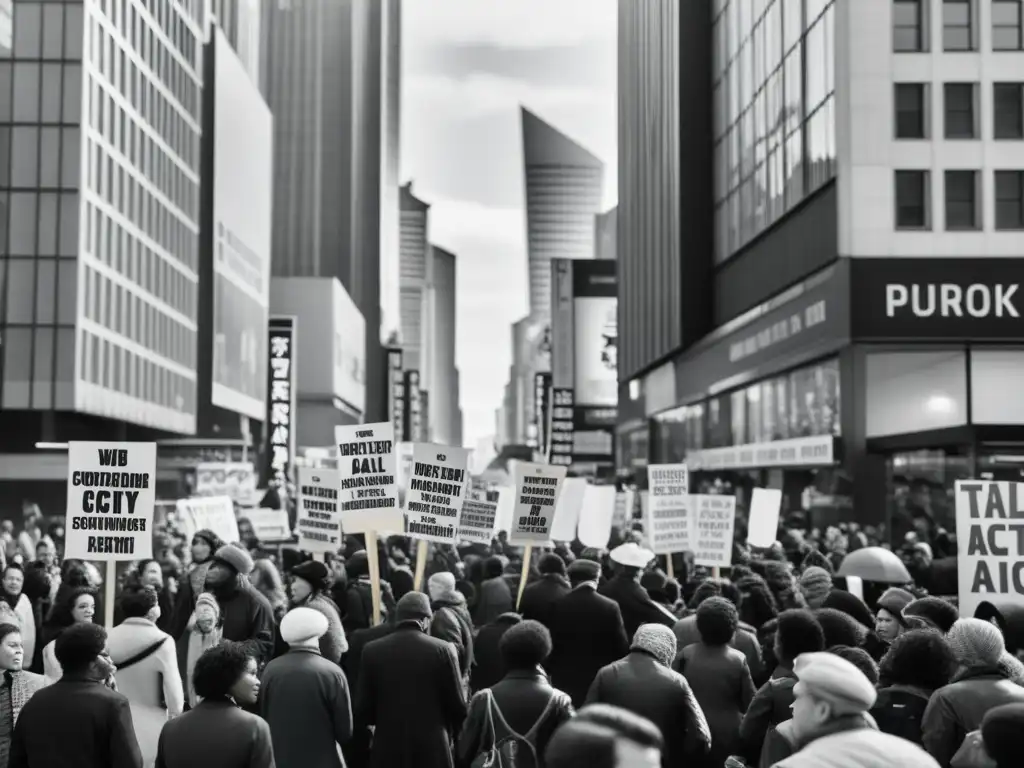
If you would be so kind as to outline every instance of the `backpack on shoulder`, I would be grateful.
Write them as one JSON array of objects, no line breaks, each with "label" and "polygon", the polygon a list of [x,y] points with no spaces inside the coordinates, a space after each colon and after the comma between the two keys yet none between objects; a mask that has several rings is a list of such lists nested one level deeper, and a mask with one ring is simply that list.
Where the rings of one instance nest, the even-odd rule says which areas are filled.
[{"label": "backpack on shoulder", "polygon": [[556,701],[556,693],[553,692],[543,712],[527,734],[518,734],[508,726],[489,689],[485,690],[487,701],[487,711],[484,732],[490,734],[490,747],[483,750],[471,764],[471,768],[538,768],[539,764],[536,743],[537,732],[546,721]]}]

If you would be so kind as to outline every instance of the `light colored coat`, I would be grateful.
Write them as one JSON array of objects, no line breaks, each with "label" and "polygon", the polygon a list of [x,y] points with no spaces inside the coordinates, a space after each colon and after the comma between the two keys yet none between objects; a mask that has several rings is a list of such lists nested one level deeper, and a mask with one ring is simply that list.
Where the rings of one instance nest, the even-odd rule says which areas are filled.
[{"label": "light colored coat", "polygon": [[160,732],[168,720],[181,714],[184,707],[184,694],[177,660],[176,645],[170,636],[158,629],[154,623],[144,618],[129,618],[108,632],[108,648],[114,665],[127,661],[163,638],[163,644],[145,659],[115,673],[118,690],[128,698],[137,739],[143,758],[145,768],[152,768],[155,763]]},{"label": "light colored coat", "polygon": [[904,739],[869,728],[858,728],[829,735],[816,739],[795,754],[775,764],[772,768],[878,768],[882,766],[898,766],[902,768],[940,768],[938,763],[918,745]]}]

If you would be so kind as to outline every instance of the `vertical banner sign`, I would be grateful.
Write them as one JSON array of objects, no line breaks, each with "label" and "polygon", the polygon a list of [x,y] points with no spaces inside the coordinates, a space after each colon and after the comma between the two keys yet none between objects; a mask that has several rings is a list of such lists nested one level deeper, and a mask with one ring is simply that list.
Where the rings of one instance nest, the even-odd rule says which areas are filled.
[{"label": "vertical banner sign", "polygon": [[339,507],[340,472],[335,469],[301,467],[298,473],[298,498],[296,517],[296,530],[298,537],[298,548],[311,553],[337,552],[341,546],[341,529]]},{"label": "vertical banner sign", "polygon": [[516,461],[513,471],[516,497],[512,526],[509,537],[509,542],[514,545],[533,545],[548,546],[551,541],[551,531],[560,490],[567,473],[567,467]]},{"label": "vertical banner sign", "polygon": [[955,482],[956,526],[958,553],[958,579],[960,616],[973,617],[980,602],[991,601],[1024,605],[1024,544],[1021,533],[1024,516],[1024,483],[968,480]]},{"label": "vertical banner sign", "polygon": [[573,393],[571,388],[553,388],[552,393],[552,411],[550,441],[550,464],[569,467],[573,462],[574,422]]},{"label": "vertical banner sign", "polygon": [[552,281],[551,322],[551,422],[549,455],[551,464],[568,467],[573,463],[574,367],[573,259],[551,259]]},{"label": "vertical banner sign", "polygon": [[398,485],[396,479],[396,450],[393,424],[388,422],[370,424],[335,426],[335,438],[338,449],[337,461],[339,496],[338,505],[342,530],[347,534],[365,533],[369,531],[401,531],[405,525],[398,503]]},{"label": "vertical banner sign", "polygon": [[573,463],[613,467],[615,459],[615,428],[617,421],[618,388],[617,380],[617,276],[615,260],[573,260],[571,264],[572,302],[572,355],[573,427]]},{"label": "vertical banner sign", "polygon": [[731,567],[736,503],[735,497],[720,495],[691,495],[690,504],[693,511],[694,557],[694,564],[709,567]]},{"label": "vertical banner sign", "polygon": [[537,426],[537,447],[542,456],[549,456],[549,431],[548,427],[550,408],[549,398],[551,375],[547,373],[534,373],[534,420]]},{"label": "vertical banner sign", "polygon": [[460,518],[467,484],[469,449],[426,443],[417,443],[414,448],[412,473],[406,498],[407,534],[422,540],[454,545],[460,526]]},{"label": "vertical banner sign", "polygon": [[297,317],[272,316],[268,324],[270,358],[268,369],[267,421],[264,431],[267,439],[266,462],[264,473],[264,481],[286,477],[294,477],[292,470],[295,456],[296,374]]},{"label": "vertical banner sign", "polygon": [[152,557],[153,522],[155,495],[156,444],[152,442],[70,442],[68,449],[68,473],[65,558],[98,561],[140,560]]},{"label": "vertical banner sign", "polygon": [[388,352],[389,379],[390,385],[389,404],[391,417],[394,429],[395,441],[402,442],[406,440],[405,423],[406,395],[403,367],[403,353],[401,349],[391,348]]},{"label": "vertical banner sign", "polygon": [[404,372],[405,408],[405,418],[404,431],[406,440],[413,442],[420,441],[421,421],[421,408],[419,382],[419,371],[412,370]]},{"label": "vertical banner sign", "polygon": [[692,549],[692,518],[689,502],[688,469],[685,464],[654,464],[648,466],[649,499],[645,527],[652,550],[657,554],[670,554]]},{"label": "vertical banner sign", "polygon": [[498,503],[497,495],[491,502],[486,491],[470,491],[462,506],[458,535],[459,539],[490,545],[494,536]]}]

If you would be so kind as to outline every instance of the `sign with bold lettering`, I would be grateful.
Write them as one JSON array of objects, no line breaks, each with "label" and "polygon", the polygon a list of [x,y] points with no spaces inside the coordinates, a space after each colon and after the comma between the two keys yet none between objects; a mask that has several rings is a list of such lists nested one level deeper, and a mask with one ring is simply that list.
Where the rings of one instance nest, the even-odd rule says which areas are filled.
[{"label": "sign with bold lettering", "polygon": [[990,600],[1024,605],[1024,483],[996,481],[966,480],[956,482],[955,495],[958,567],[959,605],[961,616],[972,617],[979,603]]},{"label": "sign with bold lettering", "polygon": [[692,549],[692,519],[689,502],[688,470],[685,464],[655,464],[648,467],[649,500],[645,525],[649,543],[655,554],[669,554]]},{"label": "sign with bold lettering", "polygon": [[560,466],[517,461],[513,467],[516,501],[509,541],[512,545],[549,545],[556,507],[561,487],[567,473],[566,466]]},{"label": "sign with bold lettering", "polygon": [[205,529],[212,531],[226,542],[235,542],[240,540],[233,500],[228,496],[204,496],[178,500],[176,504],[176,509],[185,538],[190,541],[197,531]]},{"label": "sign with bold lettering", "polygon": [[406,496],[407,534],[419,539],[441,543],[454,544],[460,525],[460,517],[468,485],[468,469],[469,449],[426,443],[418,443],[414,445],[412,471]]},{"label": "sign with bold lettering", "polygon": [[404,519],[399,508],[394,429],[392,422],[370,424],[335,426],[335,438],[338,449],[339,495],[339,509],[342,529],[346,534],[363,533],[370,531],[401,531],[404,527]]},{"label": "sign with bold lettering", "polygon": [[297,319],[292,317],[273,316],[269,322],[269,350],[267,414],[264,430],[267,442],[264,480],[291,478],[295,455],[296,369]]},{"label": "sign with bold lettering", "polygon": [[488,499],[488,491],[470,491],[462,506],[458,535],[458,539],[490,545],[494,536],[498,503],[497,497],[492,501]]},{"label": "sign with bold lettering", "polygon": [[299,549],[313,553],[337,552],[341,546],[341,525],[338,501],[339,497],[340,477],[339,470],[326,468],[299,468],[298,493],[296,519],[296,528]]},{"label": "sign with bold lettering", "polygon": [[70,442],[68,449],[68,469],[65,558],[98,561],[138,560],[152,557],[152,527],[155,499],[156,444],[151,442]]},{"label": "sign with bold lettering", "polygon": [[691,495],[690,504],[693,514],[694,561],[696,565],[711,567],[729,567],[732,560],[736,502],[735,497],[722,495]]}]

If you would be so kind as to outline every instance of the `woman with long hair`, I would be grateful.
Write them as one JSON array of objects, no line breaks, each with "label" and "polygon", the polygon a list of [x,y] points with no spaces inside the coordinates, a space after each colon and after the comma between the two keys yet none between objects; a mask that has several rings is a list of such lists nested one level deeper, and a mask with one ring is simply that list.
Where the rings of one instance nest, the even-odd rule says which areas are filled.
[{"label": "woman with long hair", "polygon": [[44,675],[48,684],[59,680],[64,674],[55,653],[56,638],[67,628],[77,623],[93,623],[96,610],[95,592],[89,587],[74,587],[64,593],[63,597],[55,606],[45,627],[44,638],[50,637],[43,650]]}]

